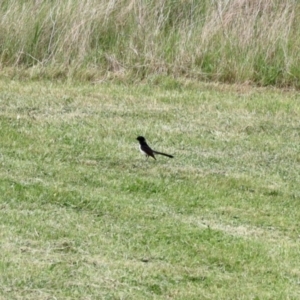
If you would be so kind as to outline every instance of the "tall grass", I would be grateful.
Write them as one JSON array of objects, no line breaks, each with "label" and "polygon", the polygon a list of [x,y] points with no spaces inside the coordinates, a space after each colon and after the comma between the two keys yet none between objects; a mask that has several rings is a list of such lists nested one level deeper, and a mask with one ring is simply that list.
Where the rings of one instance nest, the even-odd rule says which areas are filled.
[{"label": "tall grass", "polygon": [[244,0],[219,1],[213,0],[196,1],[164,0],[149,1],[143,0],[126,0],[122,1],[108,0],[82,0],[50,1],[2,0],[0,6],[0,60],[1,68],[6,70],[10,69],[13,74],[21,74],[20,68],[32,76],[57,77],[74,77],[91,80],[96,80],[103,77],[132,78],[142,79],[155,74],[177,76],[185,76],[202,80],[210,80],[226,82],[249,82],[261,85],[292,86],[299,87],[300,70],[299,65],[300,24],[299,20],[300,4],[295,0],[256,0],[252,1]]}]

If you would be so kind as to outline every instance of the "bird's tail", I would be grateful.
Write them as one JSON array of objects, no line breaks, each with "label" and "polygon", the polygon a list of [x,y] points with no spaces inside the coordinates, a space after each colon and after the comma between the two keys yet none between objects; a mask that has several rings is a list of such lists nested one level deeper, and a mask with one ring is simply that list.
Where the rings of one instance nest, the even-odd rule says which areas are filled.
[{"label": "bird's tail", "polygon": [[174,156],[160,152],[156,151],[152,151],[156,154],[157,154],[169,157],[169,158],[173,158]]}]

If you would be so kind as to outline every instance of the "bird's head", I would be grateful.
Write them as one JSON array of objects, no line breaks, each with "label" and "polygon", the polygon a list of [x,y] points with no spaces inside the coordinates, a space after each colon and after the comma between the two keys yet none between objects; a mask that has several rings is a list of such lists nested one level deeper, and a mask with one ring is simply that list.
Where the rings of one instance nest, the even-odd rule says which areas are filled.
[{"label": "bird's head", "polygon": [[138,135],[137,140],[141,142],[145,141],[145,138],[143,136],[139,136]]}]

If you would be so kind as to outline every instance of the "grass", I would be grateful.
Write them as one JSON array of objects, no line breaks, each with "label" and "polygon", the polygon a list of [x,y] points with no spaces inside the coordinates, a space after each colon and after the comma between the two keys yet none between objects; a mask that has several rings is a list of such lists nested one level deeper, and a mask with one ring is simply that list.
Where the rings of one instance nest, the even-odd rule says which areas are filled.
[{"label": "grass", "polygon": [[[299,281],[299,196],[299,94],[292,91],[178,81],[162,77],[153,78],[143,84],[133,85],[105,83],[94,85],[83,83],[40,81],[0,81],[0,122],[1,126],[0,165],[0,239],[0,299],[298,299],[300,294]],[[175,155],[174,160],[158,156],[157,161],[146,159],[139,153],[136,136],[144,134],[153,148]]]},{"label": "grass", "polygon": [[2,0],[0,6],[0,68],[9,78],[55,79],[68,78],[95,82],[105,79],[115,79],[125,81],[139,81],[160,74],[164,76],[230,83],[250,83],[261,86],[293,87],[299,88],[300,77],[299,66],[300,6],[297,1],[268,0],[252,1],[241,0],[223,1],[177,1],[173,0],[159,1],[138,1],[134,0],[120,1],[91,0],[81,1],[77,0],[67,1],[22,1]]}]

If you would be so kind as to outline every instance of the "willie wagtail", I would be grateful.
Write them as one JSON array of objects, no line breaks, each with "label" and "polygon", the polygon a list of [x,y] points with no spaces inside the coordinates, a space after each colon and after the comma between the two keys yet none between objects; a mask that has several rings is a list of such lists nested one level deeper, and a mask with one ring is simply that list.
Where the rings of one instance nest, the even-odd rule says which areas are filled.
[{"label": "willie wagtail", "polygon": [[169,158],[173,158],[173,156],[168,154],[163,153],[156,151],[155,151],[149,147],[147,143],[146,144],[146,139],[142,136],[138,136],[137,139],[139,142],[140,146],[140,150],[144,155],[145,153],[146,157],[150,156],[156,159],[154,154],[157,154],[169,157]]}]

